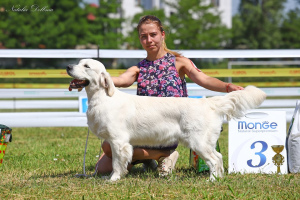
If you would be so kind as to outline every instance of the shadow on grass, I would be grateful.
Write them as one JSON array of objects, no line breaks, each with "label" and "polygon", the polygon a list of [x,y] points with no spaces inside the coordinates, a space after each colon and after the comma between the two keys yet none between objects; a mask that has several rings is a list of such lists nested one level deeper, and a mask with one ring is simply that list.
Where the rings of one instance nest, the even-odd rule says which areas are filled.
[{"label": "shadow on grass", "polygon": [[163,178],[168,179],[172,177],[176,177],[177,180],[181,180],[192,179],[196,177],[199,178],[208,179],[209,177],[209,173],[208,171],[202,172],[197,172],[194,168],[190,167],[186,168],[175,168],[177,169],[172,172],[172,175],[164,177],[159,177],[159,175],[157,171],[153,172],[149,171],[148,172],[144,172],[142,167],[136,166],[127,174],[127,177],[134,178],[142,179],[155,178]]},{"label": "shadow on grass", "polygon": [[[157,171],[147,171],[145,172],[142,166],[142,164],[138,164],[133,167],[125,177],[127,178],[138,179],[142,180],[149,179],[165,178],[167,179],[173,176],[174,177],[181,180],[194,178],[196,177],[206,179],[210,178],[209,177],[209,173],[208,171],[202,172],[197,172],[194,168],[190,167],[186,168],[177,168],[173,172],[171,176],[163,177],[159,177],[159,175]],[[66,178],[83,179],[87,179],[93,177],[98,179],[103,179],[103,177],[108,176],[111,174],[109,173],[101,175],[91,176],[94,174],[95,166],[93,165],[89,165],[91,166],[86,166],[86,175],[88,176],[75,176],[82,173],[83,175],[83,171],[72,170],[61,173],[55,173],[36,175],[31,176],[29,179],[50,178],[60,178],[64,177]]]}]

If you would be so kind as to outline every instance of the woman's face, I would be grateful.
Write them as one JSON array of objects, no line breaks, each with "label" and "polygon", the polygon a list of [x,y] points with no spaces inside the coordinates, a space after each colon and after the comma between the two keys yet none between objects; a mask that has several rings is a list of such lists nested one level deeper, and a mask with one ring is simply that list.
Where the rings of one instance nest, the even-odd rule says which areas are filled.
[{"label": "woman's face", "polygon": [[143,47],[147,52],[152,51],[160,51],[158,50],[162,47],[164,36],[165,38],[165,31],[161,32],[158,26],[154,23],[145,23],[141,25],[139,31],[139,36],[140,42]]}]

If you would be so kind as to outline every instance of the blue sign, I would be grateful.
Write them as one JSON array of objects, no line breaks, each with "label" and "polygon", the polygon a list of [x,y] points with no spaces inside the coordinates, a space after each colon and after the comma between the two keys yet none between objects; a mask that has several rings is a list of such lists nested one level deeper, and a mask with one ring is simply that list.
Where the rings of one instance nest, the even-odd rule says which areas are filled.
[{"label": "blue sign", "polygon": [[187,96],[190,98],[205,98],[205,96]]},{"label": "blue sign", "polygon": [[82,113],[86,113],[88,108],[88,98],[86,97],[79,97],[79,112]]}]

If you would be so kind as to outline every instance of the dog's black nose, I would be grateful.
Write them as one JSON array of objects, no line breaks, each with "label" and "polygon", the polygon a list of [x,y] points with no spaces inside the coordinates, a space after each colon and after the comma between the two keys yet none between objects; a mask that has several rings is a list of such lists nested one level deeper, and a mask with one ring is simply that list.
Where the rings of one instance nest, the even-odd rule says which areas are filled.
[{"label": "dog's black nose", "polygon": [[72,69],[74,65],[68,65],[67,68],[67,70],[71,70]]}]

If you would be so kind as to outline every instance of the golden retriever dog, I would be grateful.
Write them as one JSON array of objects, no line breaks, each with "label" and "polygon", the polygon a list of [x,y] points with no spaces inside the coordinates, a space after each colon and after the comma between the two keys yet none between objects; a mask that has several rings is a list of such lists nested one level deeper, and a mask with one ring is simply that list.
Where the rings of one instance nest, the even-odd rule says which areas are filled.
[{"label": "golden retriever dog", "polygon": [[204,160],[210,169],[210,179],[213,180],[217,177],[222,177],[224,173],[222,155],[215,149],[217,141],[219,137],[224,117],[228,119],[242,117],[247,110],[256,108],[266,99],[266,94],[261,90],[253,86],[249,86],[242,90],[229,93],[224,96],[217,96],[209,98],[196,99],[180,97],[181,98],[171,97],[154,97],[131,95],[118,90],[114,85],[110,76],[101,62],[91,59],[83,59],[76,65],[68,65],[67,72],[71,77],[75,78],[70,84],[70,88],[80,88],[85,87],[88,99],[88,106],[87,117],[89,129],[98,137],[104,139],[109,142],[112,152],[112,162],[113,170],[110,176],[110,181],[115,181],[119,179],[127,173],[127,165],[132,162],[133,146],[164,146],[171,145],[178,142],[193,150]]}]

